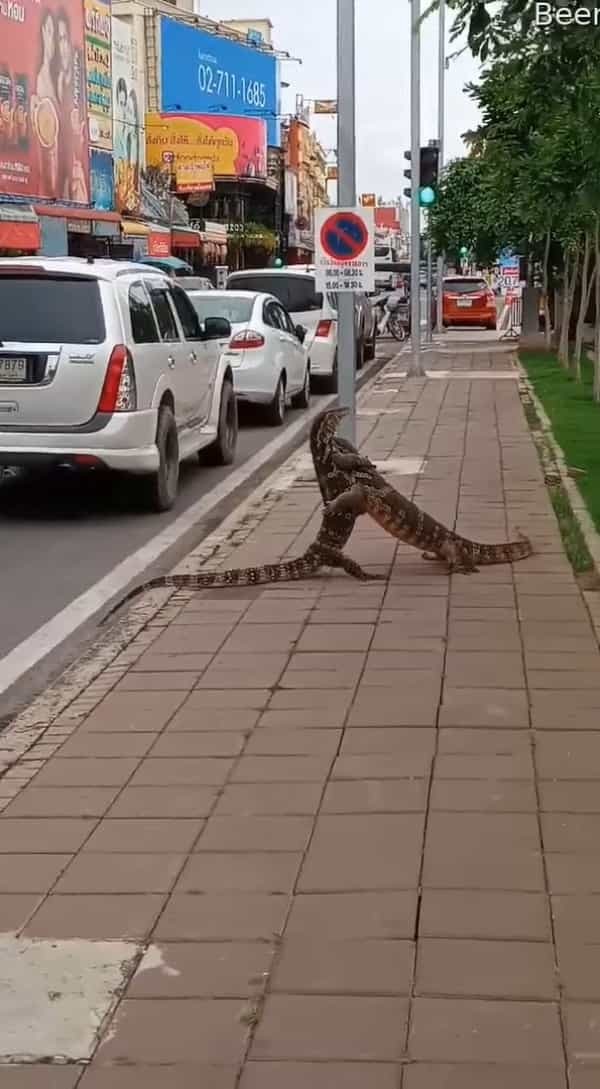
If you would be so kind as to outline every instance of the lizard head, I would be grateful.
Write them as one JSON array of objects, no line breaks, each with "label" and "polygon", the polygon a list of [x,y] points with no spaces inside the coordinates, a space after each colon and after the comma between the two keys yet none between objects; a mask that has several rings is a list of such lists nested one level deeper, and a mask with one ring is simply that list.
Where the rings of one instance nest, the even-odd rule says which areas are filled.
[{"label": "lizard head", "polygon": [[311,429],[311,445],[330,440],[334,436],[341,421],[350,411],[346,408],[338,407],[338,408],[327,410],[318,414],[313,423]]}]

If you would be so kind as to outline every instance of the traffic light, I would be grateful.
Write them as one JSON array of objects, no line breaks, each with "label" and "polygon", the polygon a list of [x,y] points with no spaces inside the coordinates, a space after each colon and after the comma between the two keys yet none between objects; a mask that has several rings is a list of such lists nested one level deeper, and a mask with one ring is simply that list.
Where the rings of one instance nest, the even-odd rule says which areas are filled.
[{"label": "traffic light", "polygon": [[[403,191],[404,196],[410,198],[412,192],[410,187],[406,187]],[[411,151],[404,151],[404,158],[410,162],[411,160]],[[412,175],[410,169],[404,171],[404,177],[410,180]]]},{"label": "traffic light", "polygon": [[431,145],[420,148],[420,185],[419,196],[421,206],[430,207],[436,202],[437,198],[438,171],[439,157],[439,146]]}]

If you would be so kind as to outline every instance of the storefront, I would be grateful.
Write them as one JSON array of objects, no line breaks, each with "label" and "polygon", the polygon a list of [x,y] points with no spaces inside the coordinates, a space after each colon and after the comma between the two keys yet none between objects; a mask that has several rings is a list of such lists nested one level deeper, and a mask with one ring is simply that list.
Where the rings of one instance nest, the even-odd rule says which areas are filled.
[{"label": "storefront", "polygon": [[40,250],[41,242],[41,236],[39,219],[31,205],[15,203],[0,203],[0,256],[6,256],[10,257],[35,254]]},{"label": "storefront", "polygon": [[67,255],[84,257],[93,256],[99,257],[122,256],[120,249],[120,217],[117,213],[57,205],[36,205],[35,210],[40,224],[40,252],[45,256],[63,256]]},{"label": "storefront", "polygon": [[127,219],[122,219],[121,230],[123,242],[131,246],[131,256],[134,260],[149,256],[154,257],[167,257],[171,255],[171,232],[169,228],[163,225],[150,222]]}]

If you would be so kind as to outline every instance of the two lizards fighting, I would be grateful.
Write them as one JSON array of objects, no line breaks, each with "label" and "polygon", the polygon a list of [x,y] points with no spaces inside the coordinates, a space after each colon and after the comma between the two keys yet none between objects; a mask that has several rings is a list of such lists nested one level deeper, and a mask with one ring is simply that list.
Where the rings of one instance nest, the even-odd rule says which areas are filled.
[{"label": "two lizards fighting", "polygon": [[445,562],[449,571],[474,572],[478,566],[514,562],[532,554],[533,549],[527,538],[501,544],[484,544],[462,537],[424,512],[390,485],[368,458],[364,457],[354,446],[336,434],[340,422],[348,411],[338,408],[321,412],[313,422],[310,434],[310,449],[317,481],[324,504],[322,522],[316,538],[302,556],[292,560],[252,567],[155,577],[132,591],[106,617],[143,592],[158,588],[169,588],[194,590],[248,586],[310,578],[325,566],[342,569],[351,576],[362,581],[386,579],[385,575],[371,575],[343,553],[358,517],[366,513],[393,537],[422,551],[424,558]]}]

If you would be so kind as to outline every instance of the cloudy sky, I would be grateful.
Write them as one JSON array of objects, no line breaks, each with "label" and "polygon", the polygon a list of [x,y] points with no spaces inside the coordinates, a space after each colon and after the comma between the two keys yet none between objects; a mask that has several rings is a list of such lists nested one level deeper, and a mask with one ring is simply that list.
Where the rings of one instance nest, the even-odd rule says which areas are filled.
[{"label": "cloudy sky", "polygon": [[[410,147],[410,4],[406,0],[357,0],[357,184],[359,192],[375,192],[389,199],[395,199],[407,183],[402,171],[409,165],[403,158],[404,150]],[[290,83],[290,89],[284,92],[282,112],[292,112],[297,92],[307,99],[336,97],[336,0],[199,0],[199,11],[213,19],[269,17],[274,25],[274,45],[303,60],[302,64],[282,62],[282,79]],[[478,68],[469,53],[465,52],[451,63],[446,75],[446,159],[465,153],[460,135],[477,124],[477,111],[473,102],[463,92],[464,83],[477,80]],[[422,121],[421,144],[437,136],[437,17],[434,13],[423,25],[421,52]],[[325,148],[336,147],[336,119],[316,117],[313,122]],[[456,52],[457,44],[447,45],[447,54]]]}]

